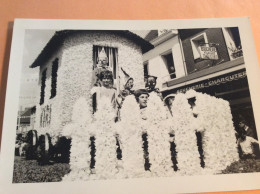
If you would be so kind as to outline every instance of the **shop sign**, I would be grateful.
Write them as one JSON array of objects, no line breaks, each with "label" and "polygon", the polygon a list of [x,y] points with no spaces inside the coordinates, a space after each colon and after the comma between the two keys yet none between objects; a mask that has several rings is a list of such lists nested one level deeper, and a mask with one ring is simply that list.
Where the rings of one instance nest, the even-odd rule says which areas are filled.
[{"label": "shop sign", "polygon": [[216,47],[212,46],[205,45],[197,47],[199,48],[199,50],[201,58],[202,59],[218,60],[219,59]]},{"label": "shop sign", "polygon": [[214,79],[215,78],[202,82],[198,83],[198,84],[190,86],[177,90],[177,93],[182,93],[187,91],[191,89],[196,90],[206,88],[217,85],[229,82],[243,78],[244,78],[248,75],[246,75],[246,71],[241,72],[237,73],[236,73],[226,76],[219,77]]}]

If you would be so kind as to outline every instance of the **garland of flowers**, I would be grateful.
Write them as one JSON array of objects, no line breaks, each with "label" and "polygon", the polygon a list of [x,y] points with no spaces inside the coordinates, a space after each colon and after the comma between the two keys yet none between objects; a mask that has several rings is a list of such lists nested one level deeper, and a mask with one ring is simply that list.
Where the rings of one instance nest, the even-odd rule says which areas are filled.
[{"label": "garland of flowers", "polygon": [[[237,148],[235,142],[235,133],[232,121],[232,117],[228,103],[223,100],[193,91],[189,91],[185,94],[177,94],[172,105],[173,115],[171,116],[158,95],[154,92],[150,93],[147,109],[140,109],[133,95],[127,96],[121,110],[121,122],[114,123],[115,112],[112,107],[110,101],[103,99],[98,110],[92,118],[84,117],[86,111],[88,111],[89,106],[87,102],[84,98],[80,98],[74,105],[72,117],[72,122],[65,127],[63,131],[63,135],[72,137],[72,143],[70,160],[71,172],[63,178],[64,181],[69,180],[84,180],[118,178],[132,178],[141,177],[187,175],[204,174],[212,174],[217,173],[231,163],[238,159]],[[150,165],[149,170],[145,170],[145,162],[142,135],[147,134],[149,161]],[[203,152],[205,165],[204,169],[200,164],[200,155],[198,150],[196,132],[201,134]],[[174,167],[172,159],[172,147],[171,142],[175,143],[176,158],[178,165]],[[195,105],[192,109],[187,101],[191,96],[196,98]],[[117,153],[118,145],[120,145],[122,156],[118,160]],[[91,169],[91,160],[95,162]],[[91,154],[94,146],[95,148],[95,153]]]},{"label": "garland of flowers", "polygon": [[90,166],[91,157],[90,152],[91,152],[90,143],[90,138],[91,136],[86,129],[89,124],[92,120],[92,118],[86,117],[86,113],[89,109],[89,106],[85,98],[81,97],[75,103],[73,107],[72,118],[72,122],[64,127],[62,134],[64,136],[73,138],[72,139],[70,153],[70,166],[71,172],[63,178],[64,181],[87,180],[91,173]]},{"label": "garland of flowers", "polygon": [[206,170],[210,173],[217,173],[224,169],[233,162],[239,160],[238,155],[235,135],[235,131],[232,120],[232,116],[231,111],[229,105],[227,101],[210,96],[206,94],[198,93],[193,92],[195,91],[188,91],[187,95],[196,97],[196,105],[193,112],[195,112],[198,116],[194,121],[200,125],[197,124],[197,131],[200,131],[202,135],[202,140],[204,155],[205,166]]},{"label": "garland of flowers", "polygon": [[197,147],[197,142],[195,133],[195,129],[193,125],[194,119],[189,103],[188,105],[188,100],[185,94],[181,94],[176,95],[172,107],[173,114],[172,117],[172,128],[174,132],[175,136],[175,140],[177,155],[179,173],[185,175],[190,175],[199,174],[201,170],[199,155]]},{"label": "garland of flowers", "polygon": [[113,130],[114,124],[115,112],[108,98],[104,98],[99,101],[99,108],[94,115],[94,120],[91,124],[90,131],[95,138],[96,153],[95,160],[96,158],[95,171],[96,175],[101,179],[111,178],[114,177],[117,172],[116,163],[117,165],[117,161],[116,148],[117,150],[116,141],[116,137],[115,130]]},{"label": "garland of flowers", "polygon": [[145,125],[142,125],[147,132],[148,136],[149,153],[149,157],[151,165],[150,169],[152,173],[152,176],[169,176],[173,175],[174,171],[172,162],[171,158],[170,143],[170,127],[168,118],[169,114],[168,109],[164,106],[163,102],[156,92],[151,92],[149,98],[147,105],[146,112],[147,121]]},{"label": "garland of flowers", "polygon": [[147,176],[144,170],[144,166],[145,162],[143,155],[143,151],[142,146],[143,146],[142,137],[143,132],[140,123],[142,122],[139,105],[138,105],[134,96],[130,95],[125,98],[124,103],[121,110],[121,122],[117,123],[117,127],[116,128],[119,135],[120,140],[122,147],[122,161],[124,177],[130,178],[139,177],[145,177]]}]

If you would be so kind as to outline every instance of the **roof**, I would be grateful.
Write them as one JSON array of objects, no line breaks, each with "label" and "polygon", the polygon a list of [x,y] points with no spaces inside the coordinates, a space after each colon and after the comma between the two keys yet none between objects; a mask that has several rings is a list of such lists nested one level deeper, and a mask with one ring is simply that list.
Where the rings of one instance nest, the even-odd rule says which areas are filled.
[{"label": "roof", "polygon": [[145,40],[149,41],[149,42],[158,37],[158,30],[152,30],[145,36]]},{"label": "roof", "polygon": [[141,46],[142,52],[143,53],[145,53],[155,47],[150,43],[139,36],[127,30],[63,30],[61,31],[57,31],[54,35],[46,45],[39,55],[30,67],[33,68],[39,66],[40,66],[46,62],[59,47],[61,47],[65,39],[69,36],[80,33],[89,32],[104,32],[118,35],[119,36],[127,38],[131,40],[135,43]]},{"label": "roof", "polygon": [[34,108],[35,110],[34,106],[33,108],[26,108],[24,111],[20,112],[20,122],[19,120],[20,124],[30,124],[30,118],[33,113],[33,111],[35,112]]}]

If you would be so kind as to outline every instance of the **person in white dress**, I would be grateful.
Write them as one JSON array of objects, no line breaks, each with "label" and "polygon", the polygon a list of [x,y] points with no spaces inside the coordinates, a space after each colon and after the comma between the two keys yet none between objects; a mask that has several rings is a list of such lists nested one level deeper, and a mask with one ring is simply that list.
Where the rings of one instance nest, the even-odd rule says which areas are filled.
[{"label": "person in white dress", "polygon": [[259,146],[259,144],[257,140],[249,136],[246,136],[244,133],[240,134],[237,142],[237,143],[240,148],[241,154],[240,152],[240,156],[242,159],[251,158],[255,158],[256,156],[254,148],[254,146]]}]

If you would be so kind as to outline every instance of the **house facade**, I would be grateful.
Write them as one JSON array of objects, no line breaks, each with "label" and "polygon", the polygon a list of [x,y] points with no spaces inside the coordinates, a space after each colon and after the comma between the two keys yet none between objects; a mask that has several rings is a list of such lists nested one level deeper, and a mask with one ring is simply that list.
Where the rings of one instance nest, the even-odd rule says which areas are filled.
[{"label": "house facade", "polygon": [[[255,125],[251,101],[242,49],[238,28],[234,27],[230,28],[221,28],[191,29],[167,30],[162,33],[153,34],[152,38],[147,35],[146,39],[151,39],[150,42],[156,47],[143,55],[144,69],[147,69],[147,74],[158,76],[160,81],[158,85],[164,97],[186,91],[191,89],[217,97],[228,101],[231,108],[234,123],[237,124],[242,119],[246,120],[248,124],[255,129]],[[162,48],[172,51],[167,64],[164,59],[165,58],[164,51],[158,52],[157,56],[151,56],[154,51]],[[168,70],[174,65],[175,75],[171,76],[172,72]],[[155,66],[160,68],[160,72],[154,73]],[[173,31],[175,34],[171,38],[167,38]],[[153,44],[158,40],[165,40],[158,44]],[[155,58],[160,59],[154,63]]]}]

